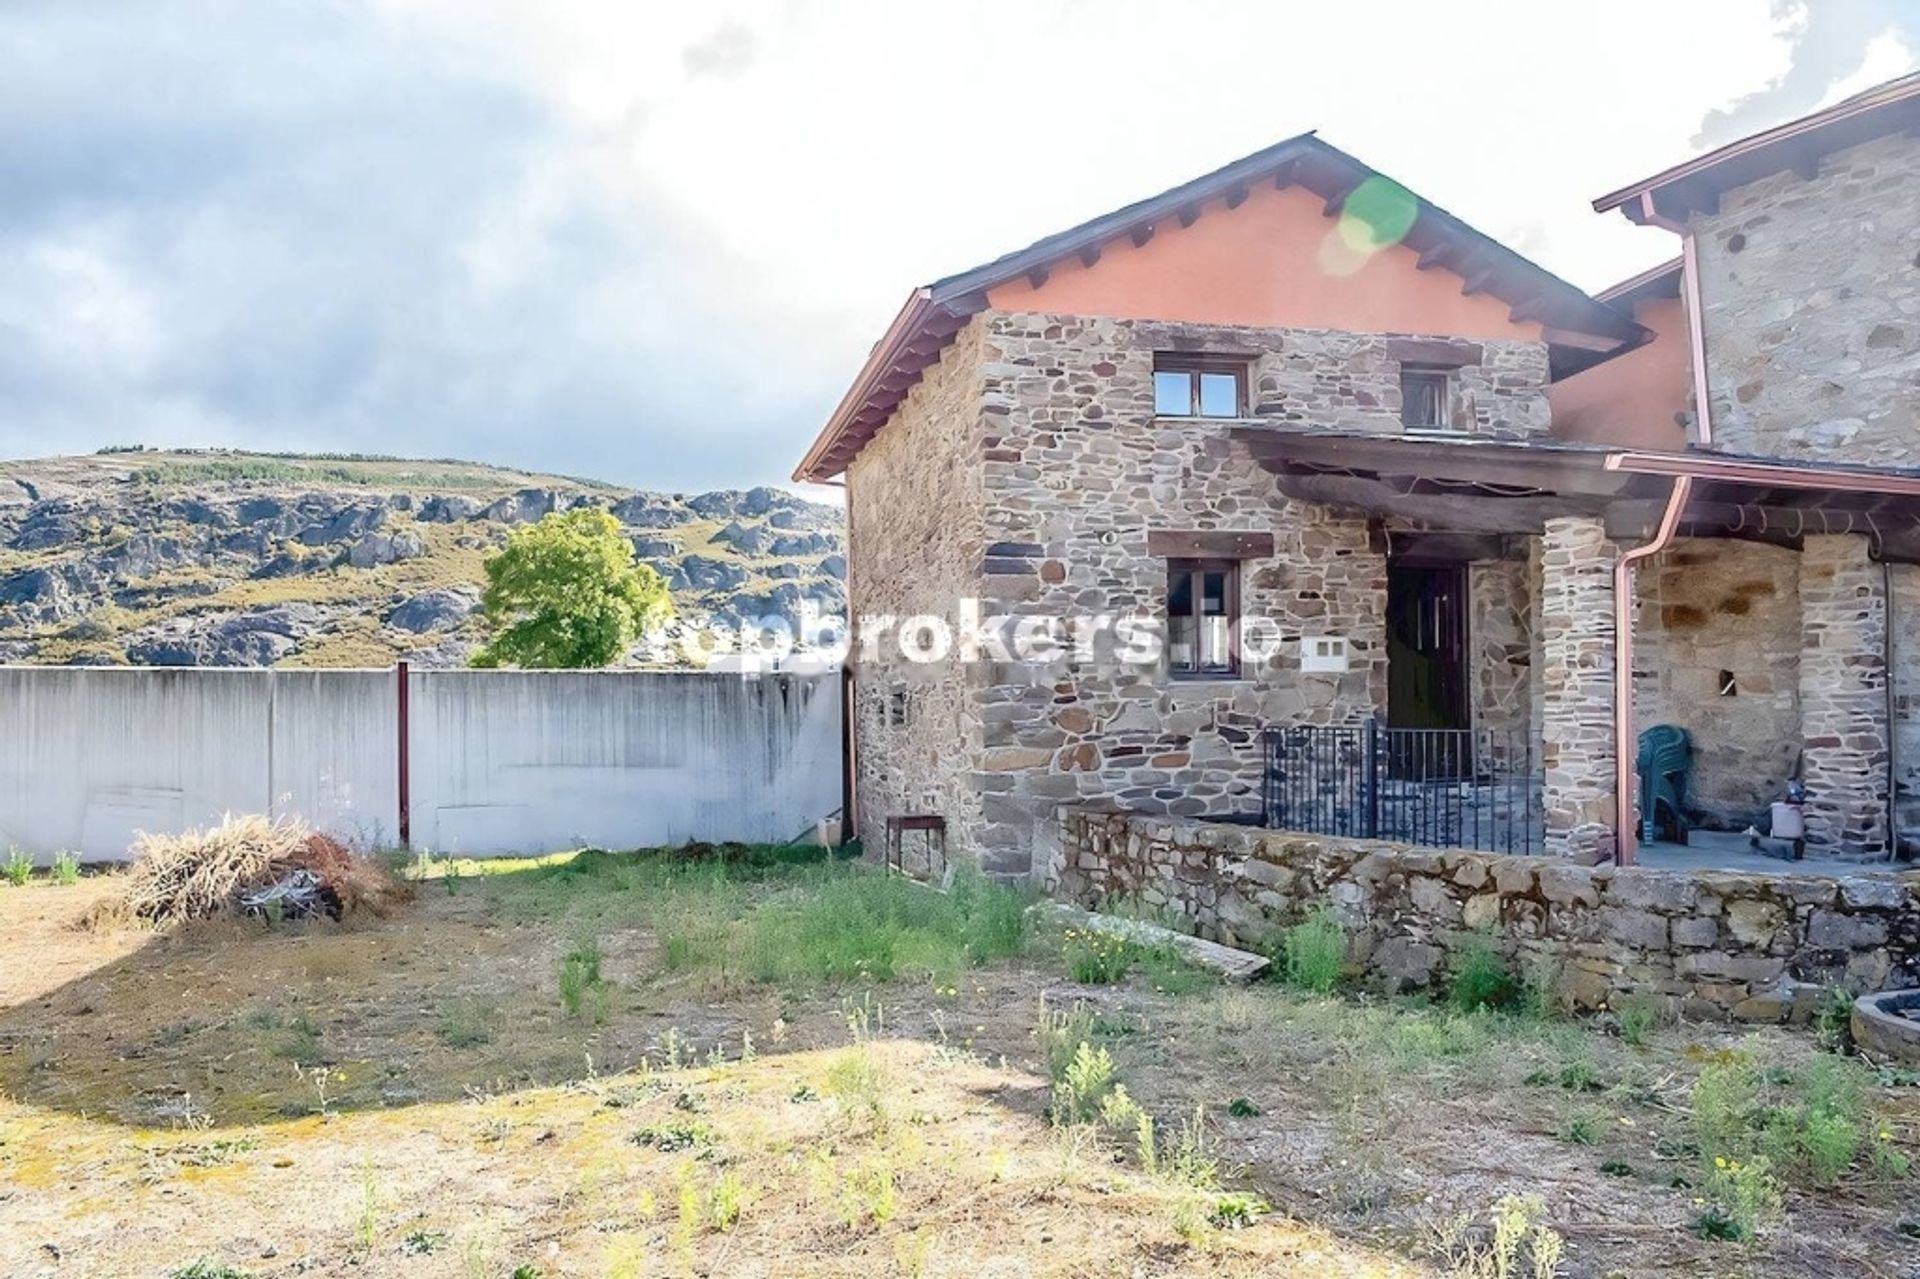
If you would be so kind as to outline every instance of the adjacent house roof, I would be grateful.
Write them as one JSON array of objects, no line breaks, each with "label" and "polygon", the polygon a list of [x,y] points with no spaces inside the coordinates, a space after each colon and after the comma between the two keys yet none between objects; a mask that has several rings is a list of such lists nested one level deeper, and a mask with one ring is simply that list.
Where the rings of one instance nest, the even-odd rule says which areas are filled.
[{"label": "adjacent house roof", "polygon": [[1674,298],[1680,296],[1683,259],[1677,257],[1610,286],[1594,295],[1597,300],[1629,312],[1637,302],[1659,297]]},{"label": "adjacent house roof", "polygon": [[[1124,235],[1140,246],[1171,218],[1184,227],[1200,216],[1202,203],[1222,197],[1235,206],[1254,183],[1303,187],[1324,199],[1326,215],[1337,216],[1348,198],[1365,180],[1382,176],[1350,155],[1308,133],[1290,138],[1196,179],[1077,226],[978,267],[935,281],[911,294],[795,472],[795,480],[818,481],[839,474],[874,435],[971,315],[985,308],[989,289],[1024,276],[1043,281],[1050,266],[1075,256],[1088,265],[1097,260],[1103,244]],[[1465,293],[1486,293],[1510,304],[1514,321],[1538,320],[1549,337],[1580,335],[1608,350],[1643,342],[1649,335],[1624,312],[1602,303],[1429,202],[1417,197],[1417,216],[1399,243],[1418,253],[1422,269],[1438,266],[1461,276]]]},{"label": "adjacent house roof", "polygon": [[1810,178],[1816,174],[1821,155],[1898,131],[1920,128],[1920,71],[1872,88],[1823,110],[1735,142],[1594,200],[1596,212],[1619,208],[1635,223],[1675,222],[1695,211],[1713,211],[1722,192],[1788,169],[1797,169]]}]

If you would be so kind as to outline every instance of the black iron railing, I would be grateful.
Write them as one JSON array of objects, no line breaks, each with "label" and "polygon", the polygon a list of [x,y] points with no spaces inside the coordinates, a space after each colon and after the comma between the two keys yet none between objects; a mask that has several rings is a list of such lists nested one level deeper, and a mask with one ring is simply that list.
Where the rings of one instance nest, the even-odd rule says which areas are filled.
[{"label": "black iron railing", "polygon": [[1519,854],[1540,853],[1542,838],[1541,807],[1531,735],[1523,732],[1389,728],[1372,721],[1360,725],[1271,728],[1264,731],[1263,823],[1269,828]]}]

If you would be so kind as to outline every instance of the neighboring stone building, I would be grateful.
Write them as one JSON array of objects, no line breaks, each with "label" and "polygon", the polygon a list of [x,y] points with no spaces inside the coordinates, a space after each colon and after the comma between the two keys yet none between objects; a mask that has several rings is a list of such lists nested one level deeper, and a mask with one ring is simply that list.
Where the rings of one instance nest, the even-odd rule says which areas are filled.
[{"label": "neighboring stone building", "polygon": [[[846,476],[858,831],[877,844],[889,816],[944,816],[951,846],[1002,876],[1045,872],[1058,853],[1061,805],[1099,801],[1142,813],[1273,821],[1277,771],[1263,731],[1323,728],[1331,765],[1286,812],[1337,822],[1406,799],[1410,779],[1449,799],[1450,839],[1526,824],[1528,850],[1597,861],[1620,845],[1616,652],[1632,636],[1637,723],[1680,723],[1697,743],[1693,820],[1736,829],[1760,817],[1796,774],[1809,784],[1809,839],[1816,848],[1872,857],[1890,848],[1888,657],[1920,611],[1889,604],[1882,563],[1920,560],[1920,473],[1843,465],[1906,466],[1914,431],[1920,142],[1907,127],[1920,93],[1899,85],[1825,134],[1809,124],[1773,162],[1753,154],[1635,187],[1615,201],[1688,232],[1688,258],[1592,299],[1315,137],[1306,135],[913,294],[795,475],[808,481]],[[1693,413],[1689,282],[1702,281],[1711,426],[1741,410],[1723,438]],[[1615,565],[1664,532],[1684,535],[1650,560],[1617,618]],[[1365,790],[1339,768],[1372,722],[1404,736],[1365,735]],[[1676,189],[1700,207],[1696,225],[1662,211]],[[1826,224],[1829,244],[1805,259],[1792,246]]]}]

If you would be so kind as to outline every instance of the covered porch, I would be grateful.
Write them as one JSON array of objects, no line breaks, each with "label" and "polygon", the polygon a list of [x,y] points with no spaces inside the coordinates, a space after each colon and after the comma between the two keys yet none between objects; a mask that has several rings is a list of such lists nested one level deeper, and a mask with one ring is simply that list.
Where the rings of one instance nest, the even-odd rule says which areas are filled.
[{"label": "covered porch", "polygon": [[[1311,740],[1292,725],[1272,725],[1263,812],[1266,824],[1324,823],[1324,832],[1600,860],[1764,868],[1783,863],[1751,851],[1745,830],[1769,831],[1769,808],[1794,780],[1806,786],[1804,863],[1886,861],[1896,853],[1914,792],[1907,761],[1920,759],[1903,708],[1920,689],[1902,632],[1920,628],[1907,601],[1920,586],[1920,473],[1798,464],[1706,452],[1654,453],[1564,442],[1309,432],[1249,425],[1235,434],[1289,496],[1367,518],[1387,570],[1389,696],[1376,725],[1337,731],[1384,734],[1382,742]],[[1689,846],[1639,845],[1634,761],[1640,731],[1654,724],[1683,729],[1691,749],[1681,799]],[[1630,795],[1624,839],[1615,796]],[[1629,604],[1614,607],[1618,581]],[[1675,833],[1662,805],[1662,834]]]}]

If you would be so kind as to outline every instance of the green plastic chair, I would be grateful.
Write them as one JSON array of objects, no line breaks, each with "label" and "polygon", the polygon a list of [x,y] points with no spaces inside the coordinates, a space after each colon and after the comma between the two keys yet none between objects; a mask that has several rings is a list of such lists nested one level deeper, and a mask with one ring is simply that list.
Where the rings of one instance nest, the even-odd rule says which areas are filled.
[{"label": "green plastic chair", "polygon": [[1656,725],[1645,730],[1639,737],[1637,763],[1641,804],[1641,838],[1644,843],[1659,840],[1663,831],[1671,831],[1671,841],[1684,845],[1688,843],[1689,827],[1684,812],[1686,785],[1691,766],[1691,741],[1686,729],[1671,725]]}]

